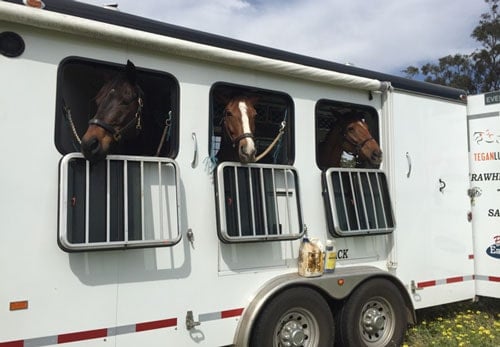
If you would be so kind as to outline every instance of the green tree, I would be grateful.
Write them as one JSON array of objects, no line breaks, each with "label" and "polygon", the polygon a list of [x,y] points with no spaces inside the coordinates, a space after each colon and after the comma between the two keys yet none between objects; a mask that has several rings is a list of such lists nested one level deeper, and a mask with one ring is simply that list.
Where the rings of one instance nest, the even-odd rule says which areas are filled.
[{"label": "green tree", "polygon": [[403,70],[407,78],[414,78],[418,76],[423,75],[426,82],[434,83],[453,87],[466,90],[470,94],[474,94],[496,90],[500,90],[500,21],[498,16],[499,4],[500,0],[483,0],[489,5],[489,12],[481,14],[479,23],[474,29],[471,36],[482,45],[480,48],[469,54],[460,54],[450,55],[440,58],[437,63],[427,63],[420,67],[410,66]]}]

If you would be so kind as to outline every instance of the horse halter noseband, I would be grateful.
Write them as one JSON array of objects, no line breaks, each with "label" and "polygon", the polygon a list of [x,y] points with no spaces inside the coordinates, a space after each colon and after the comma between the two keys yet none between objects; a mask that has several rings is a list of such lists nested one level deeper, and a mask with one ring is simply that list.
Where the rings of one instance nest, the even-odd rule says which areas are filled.
[{"label": "horse halter noseband", "polygon": [[111,125],[101,120],[94,117],[87,123],[90,125],[94,125],[98,126],[102,128],[107,132],[112,135],[115,141],[120,141],[123,132],[124,132],[130,128],[135,124],[135,128],[138,130],[142,129],[141,119],[143,104],[142,96],[138,96],[137,101],[138,103],[138,107],[134,116],[126,125],[119,129],[116,129]]},{"label": "horse halter noseband", "polygon": [[231,116],[231,115],[225,108],[224,113],[222,120],[223,125],[224,123],[224,128],[227,135],[231,141],[233,148],[237,146],[241,140],[243,140],[245,138],[254,138],[254,135],[251,133],[244,133],[238,136],[233,139],[226,126],[225,125],[225,120],[226,118]]}]

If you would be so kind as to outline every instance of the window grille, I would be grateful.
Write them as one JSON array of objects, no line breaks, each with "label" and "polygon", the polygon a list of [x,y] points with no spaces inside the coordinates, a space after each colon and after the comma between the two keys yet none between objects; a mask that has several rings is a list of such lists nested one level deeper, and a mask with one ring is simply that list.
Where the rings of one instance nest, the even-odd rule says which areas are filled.
[{"label": "window grille", "polygon": [[216,182],[218,229],[220,238],[224,242],[242,242],[296,239],[301,237],[303,233],[303,225],[301,212],[297,172],[292,166],[265,164],[250,164],[244,165],[233,162],[226,162],[219,165],[216,172]]},{"label": "window grille", "polygon": [[346,236],[389,233],[394,230],[395,225],[391,202],[385,174],[381,170],[369,169],[330,168],[323,173],[323,183],[327,208],[328,220],[331,232],[338,236]]},{"label": "window grille", "polygon": [[167,158],[108,155],[105,161],[92,165],[79,153],[72,153],[63,157],[60,164],[59,231],[59,243],[65,251],[81,251],[91,249],[103,249],[135,247],[170,246],[180,241],[179,220],[179,184],[178,169],[174,160]]}]

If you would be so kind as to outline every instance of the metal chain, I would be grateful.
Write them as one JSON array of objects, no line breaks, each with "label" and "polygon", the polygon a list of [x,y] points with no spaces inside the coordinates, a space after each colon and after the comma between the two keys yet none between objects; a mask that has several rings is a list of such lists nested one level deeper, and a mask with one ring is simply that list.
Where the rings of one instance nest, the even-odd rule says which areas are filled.
[{"label": "metal chain", "polygon": [[63,107],[65,115],[69,122],[73,135],[77,142],[81,145],[81,140],[77,132],[76,127],[73,121],[70,108],[68,107],[64,104]]}]

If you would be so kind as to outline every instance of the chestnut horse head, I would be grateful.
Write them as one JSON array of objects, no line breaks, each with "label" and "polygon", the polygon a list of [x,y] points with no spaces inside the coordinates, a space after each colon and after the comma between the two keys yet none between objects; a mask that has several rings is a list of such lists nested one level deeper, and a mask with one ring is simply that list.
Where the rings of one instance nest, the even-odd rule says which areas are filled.
[{"label": "chestnut horse head", "polygon": [[367,124],[361,116],[354,113],[339,116],[326,136],[324,141],[319,146],[319,163],[322,168],[333,167],[339,167],[342,153],[345,152],[355,157],[357,163],[364,167],[379,167],[382,160],[382,152],[377,142],[371,134]]},{"label": "chestnut horse head", "polygon": [[242,163],[250,163],[256,161],[256,148],[254,140],[255,124],[255,120],[257,113],[254,105],[257,99],[256,97],[252,97],[240,95],[232,98],[227,102],[223,112],[223,117],[222,121],[223,133],[220,150],[217,155],[218,161],[238,161]]},{"label": "chestnut horse head", "polygon": [[130,138],[137,135],[141,128],[141,117],[143,104],[142,97],[142,90],[138,85],[136,79],[136,72],[134,64],[128,61],[124,71],[120,73],[113,79],[102,86],[95,98],[97,109],[96,113],[93,118],[89,121],[89,126],[82,138],[81,145],[81,150],[85,158],[93,163],[104,159],[109,152],[111,147],[119,142],[124,138]]}]

